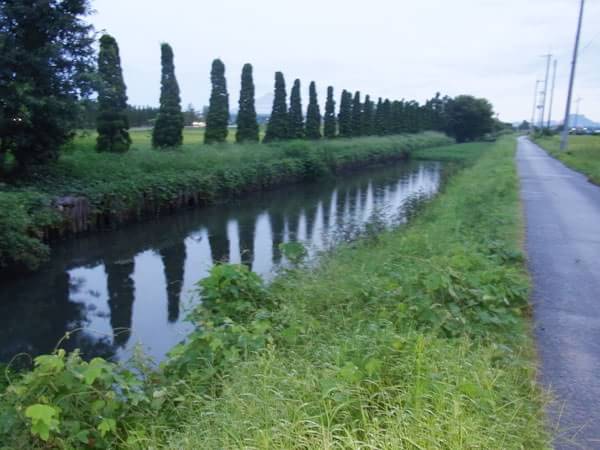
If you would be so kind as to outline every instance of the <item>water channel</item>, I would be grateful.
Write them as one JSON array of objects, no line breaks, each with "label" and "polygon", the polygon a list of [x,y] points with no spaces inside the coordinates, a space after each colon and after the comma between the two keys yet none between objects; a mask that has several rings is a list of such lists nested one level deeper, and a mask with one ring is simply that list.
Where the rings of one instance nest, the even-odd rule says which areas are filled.
[{"label": "water channel", "polygon": [[[328,180],[286,187],[275,191],[253,194],[225,204],[191,210],[126,227],[116,231],[95,234],[58,243],[53,249],[51,261],[35,274],[0,284],[0,361],[9,361],[15,354],[24,352],[33,356],[52,351],[59,341],[65,349],[80,348],[85,357],[100,356],[118,359],[129,357],[137,343],[152,357],[159,360],[191,330],[185,319],[185,311],[199,298],[194,292],[196,282],[206,275],[216,260],[247,264],[268,281],[285,262],[279,246],[283,242],[300,241],[307,247],[310,258],[363,230],[370,222],[390,227],[405,220],[407,209],[418,199],[431,198],[439,189],[442,165],[436,162],[409,162],[374,168]],[[67,340],[61,340],[67,332],[72,332]]]}]

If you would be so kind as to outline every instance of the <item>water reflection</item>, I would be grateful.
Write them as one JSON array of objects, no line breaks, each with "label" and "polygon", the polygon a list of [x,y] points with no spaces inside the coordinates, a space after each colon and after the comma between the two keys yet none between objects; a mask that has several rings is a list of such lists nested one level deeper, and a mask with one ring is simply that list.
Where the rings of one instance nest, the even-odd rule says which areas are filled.
[{"label": "water reflection", "polygon": [[323,182],[294,186],[269,193],[259,193],[235,202],[186,212],[104,234],[99,234],[60,244],[55,249],[52,260],[43,270],[27,278],[4,283],[0,292],[0,360],[6,361],[20,351],[34,355],[51,351],[67,331],[73,331],[69,339],[60,343],[67,348],[81,348],[85,356],[127,357],[138,342],[151,355],[159,359],[191,330],[184,320],[186,307],[198,280],[207,275],[214,261],[227,261],[245,264],[264,277],[270,278],[282,262],[280,243],[299,240],[307,245],[310,257],[365,226],[374,216],[387,225],[403,220],[408,199],[416,195],[431,196],[438,190],[441,167],[439,163],[417,163],[377,169]]}]

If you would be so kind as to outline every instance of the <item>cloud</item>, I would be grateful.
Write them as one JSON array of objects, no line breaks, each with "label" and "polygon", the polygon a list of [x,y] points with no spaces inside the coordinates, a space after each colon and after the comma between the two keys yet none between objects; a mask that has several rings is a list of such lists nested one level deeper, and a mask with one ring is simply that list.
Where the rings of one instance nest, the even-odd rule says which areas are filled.
[{"label": "cloud", "polygon": [[[218,56],[225,62],[232,105],[236,105],[241,67],[246,62],[253,63],[257,97],[272,91],[274,71],[282,70],[289,85],[295,77],[303,81],[304,99],[310,80],[316,80],[322,101],[327,85],[333,85],[338,96],[343,88],[384,97],[423,100],[438,91],[452,95],[471,93],[489,98],[504,120],[516,120],[530,117],[534,81],[544,76],[545,64],[542,54],[552,52],[559,60],[555,112],[563,109],[578,8],[578,0],[421,0],[417,2],[404,0],[305,0],[301,2],[285,0],[222,0],[218,2],[139,0],[95,0],[97,14],[91,19],[98,29],[105,29],[119,40],[130,102],[137,104],[157,104],[159,93],[159,42],[168,41],[174,47],[176,70],[185,104],[190,102],[199,107],[208,102],[210,62]],[[575,94],[583,98],[581,112],[600,119],[600,94],[598,87],[600,36],[582,53]],[[582,40],[583,46],[595,35],[593,24],[600,22],[600,4],[588,2]]]}]

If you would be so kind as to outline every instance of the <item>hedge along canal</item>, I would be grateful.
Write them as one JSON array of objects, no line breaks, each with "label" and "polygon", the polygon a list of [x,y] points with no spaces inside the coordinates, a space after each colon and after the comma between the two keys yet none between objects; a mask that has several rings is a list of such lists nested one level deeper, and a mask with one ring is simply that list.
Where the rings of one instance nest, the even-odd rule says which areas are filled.
[{"label": "hedge along canal", "polygon": [[0,360],[7,361],[20,351],[34,355],[51,352],[58,341],[69,331],[72,337],[62,343],[67,349],[80,348],[86,357],[101,356],[122,359],[130,355],[138,342],[149,355],[159,360],[192,330],[185,319],[190,293],[198,280],[206,276],[215,261],[243,262],[268,280],[285,261],[280,250],[280,243],[298,241],[305,245],[311,258],[341,241],[347,241],[366,232],[371,234],[404,221],[411,207],[438,192],[442,175],[442,164],[434,161],[409,161],[366,170],[345,176],[291,186],[268,192],[258,192],[235,201],[188,211],[122,228],[110,233],[98,233],[59,243],[55,246],[51,260],[42,270],[27,277],[2,283],[3,300],[0,304]]},{"label": "hedge along canal", "polygon": [[416,150],[448,144],[452,141],[440,133],[427,132],[414,135],[327,140],[315,142],[293,141],[263,145],[255,144],[185,147],[180,151],[153,151],[147,148],[134,148],[125,155],[97,154],[91,145],[77,145],[71,151],[65,151],[57,163],[32,174],[30,178],[13,184],[0,184],[0,208],[11,213],[0,217],[0,277],[38,268],[49,256],[49,244],[61,238],[94,231],[116,228],[124,224],[164,215],[188,206],[201,206],[237,197],[244,193],[272,189],[279,186],[318,179],[350,170],[407,158]]}]

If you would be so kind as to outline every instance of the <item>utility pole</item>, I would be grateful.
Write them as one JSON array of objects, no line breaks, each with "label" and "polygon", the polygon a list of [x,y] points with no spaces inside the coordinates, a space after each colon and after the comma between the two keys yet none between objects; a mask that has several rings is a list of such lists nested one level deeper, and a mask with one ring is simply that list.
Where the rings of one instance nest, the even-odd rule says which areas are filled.
[{"label": "utility pole", "polygon": [[584,7],[584,0],[580,0],[580,6],[578,22],[574,47],[569,83],[565,112],[565,116],[560,146],[560,150],[562,151],[566,150],[568,143],[568,135],[569,131],[568,122],[569,117],[575,73],[581,29]]},{"label": "utility pole", "polygon": [[542,80],[536,80],[534,93],[533,102],[532,116],[530,126],[530,134],[534,135],[535,114],[537,107],[538,92],[539,86]]},{"label": "utility pole", "polygon": [[547,128],[550,129],[551,125],[551,119],[553,103],[553,99],[555,86],[556,73],[557,69],[557,61],[556,58],[553,62],[553,73],[551,91],[549,106],[548,119],[547,124]]},{"label": "utility pole", "polygon": [[547,59],[546,68],[546,72],[544,80],[543,100],[542,102],[540,120],[540,129],[543,129],[544,123],[545,112],[545,108],[547,97],[548,80],[551,60],[552,56],[551,54],[541,55]]}]

